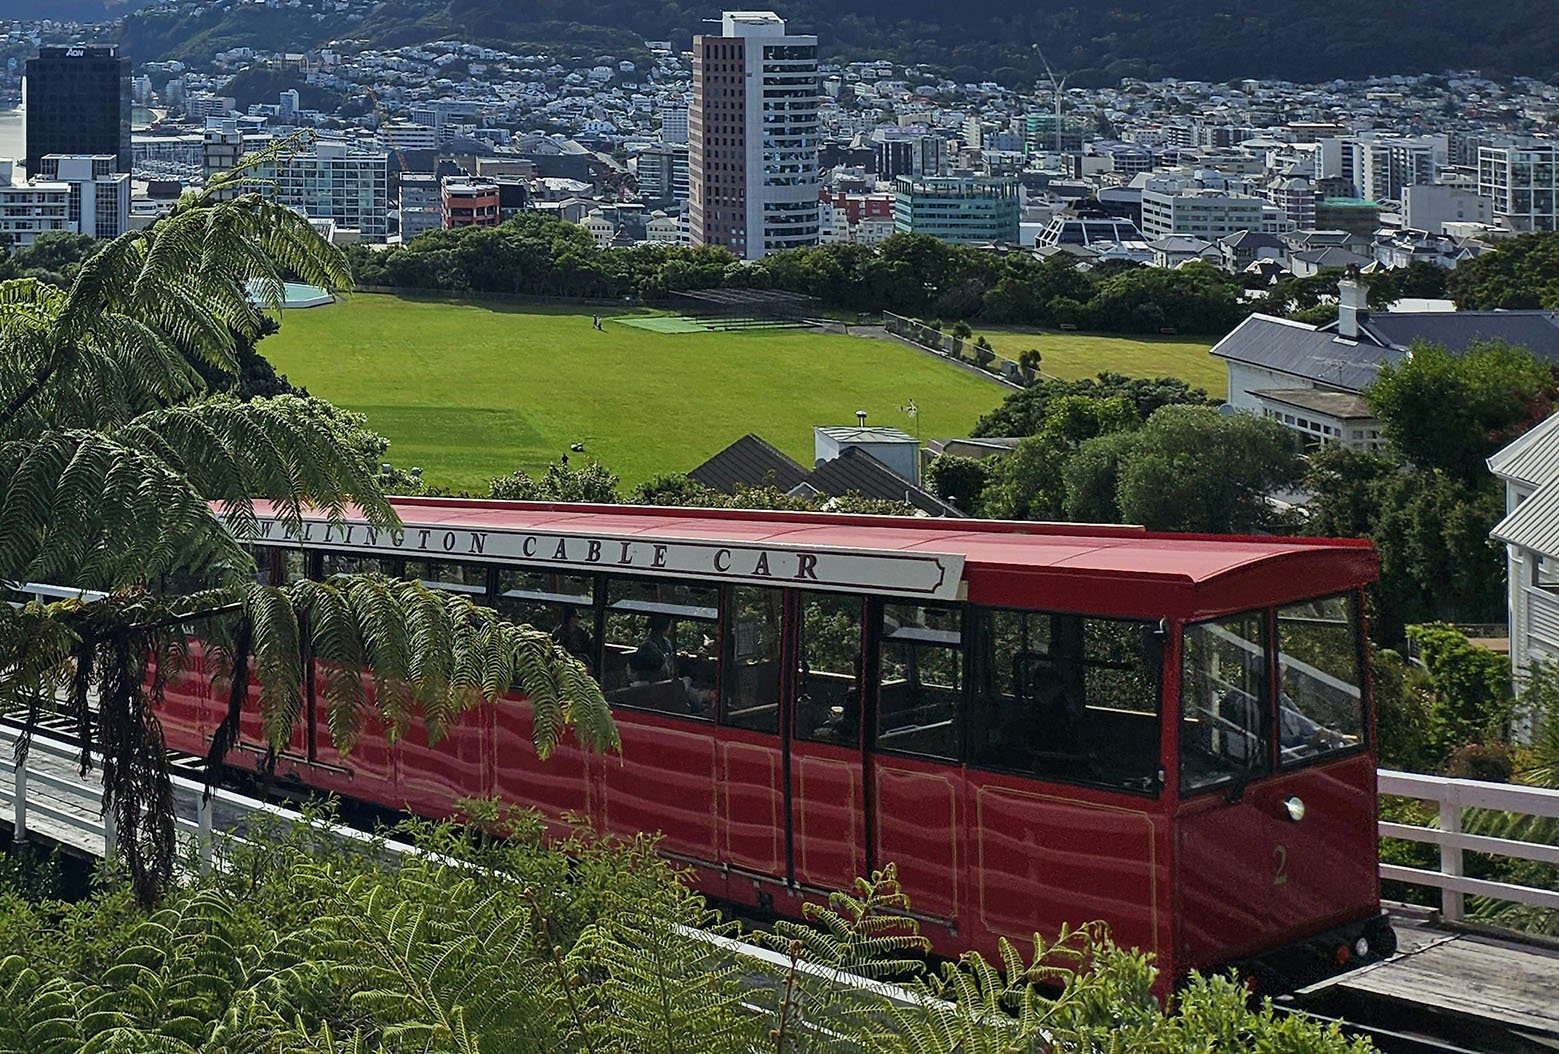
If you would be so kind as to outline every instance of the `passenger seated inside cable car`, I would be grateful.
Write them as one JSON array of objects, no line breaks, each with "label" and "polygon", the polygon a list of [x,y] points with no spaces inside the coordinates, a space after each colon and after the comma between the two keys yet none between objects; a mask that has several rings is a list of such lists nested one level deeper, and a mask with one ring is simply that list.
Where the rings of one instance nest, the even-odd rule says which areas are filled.
[{"label": "passenger seated inside cable car", "polygon": [[849,594],[802,593],[799,600],[800,612],[796,707],[794,734],[802,740],[855,745],[859,742],[861,702],[863,599]]},{"label": "passenger seated inside cable car", "polygon": [[1180,743],[1180,779],[1183,793],[1225,784],[1238,785],[1270,769],[1269,656],[1275,646],[1278,672],[1276,737],[1280,762],[1284,767],[1361,746],[1364,732],[1359,625],[1354,597],[1335,596],[1282,607],[1276,612],[1277,641],[1271,641],[1267,611],[1257,611],[1189,626],[1184,630]]},{"label": "passenger seated inside cable car", "polygon": [[608,584],[603,657],[602,686],[611,704],[711,720],[718,700],[718,587],[687,583],[613,578]]}]

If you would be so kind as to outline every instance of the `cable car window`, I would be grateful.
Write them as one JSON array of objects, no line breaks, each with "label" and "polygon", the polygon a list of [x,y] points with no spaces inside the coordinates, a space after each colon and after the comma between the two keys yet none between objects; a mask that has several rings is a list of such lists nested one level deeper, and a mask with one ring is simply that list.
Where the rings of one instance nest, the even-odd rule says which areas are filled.
[{"label": "cable car window", "polygon": [[1268,637],[1266,612],[1251,612],[1219,621],[1188,625],[1184,632],[1181,698],[1180,752],[1180,785],[1185,793],[1231,781],[1244,780],[1268,770]]},{"label": "cable car window", "polygon": [[711,721],[718,695],[719,653],[719,587],[688,583],[618,578],[608,582],[605,623],[602,686],[610,703]]},{"label": "cable car window", "polygon": [[246,544],[241,547],[251,556],[255,564],[253,579],[258,585],[268,585],[272,584],[273,560],[272,555],[274,551],[271,547],[250,544]]},{"label": "cable car window", "polygon": [[1277,609],[1279,686],[1277,735],[1281,761],[1284,765],[1359,746],[1364,736],[1363,692],[1360,665],[1360,627],[1355,600],[1349,596],[1330,596]]},{"label": "cable car window", "polygon": [[954,607],[932,607],[889,603],[882,606],[876,746],[881,749],[954,760],[960,757],[960,726],[964,683],[961,609]]},{"label": "cable car window", "polygon": [[793,734],[801,740],[852,745],[859,743],[863,627],[862,598],[844,594],[804,593],[799,597],[798,662],[795,714]]},{"label": "cable car window", "polygon": [[781,636],[783,613],[783,592],[779,589],[739,586],[731,590],[732,601],[728,608],[727,662],[730,673],[721,715],[722,724],[753,731],[776,734],[780,731],[779,702],[782,667]]},{"label": "cable car window", "polygon": [[281,584],[290,584],[307,579],[307,561],[305,552],[297,549],[282,549],[280,555],[280,564]]},{"label": "cable car window", "polygon": [[1085,617],[1071,614],[984,609],[975,613],[976,638],[968,747],[970,764],[1024,773],[1041,779],[1098,785],[1154,794],[1160,787],[1160,674],[1163,643],[1158,623]]},{"label": "cable car window", "polygon": [[407,560],[402,577],[420,580],[424,586],[435,590],[467,596],[475,603],[486,605],[488,592],[488,568],[484,565],[466,564],[444,561]]},{"label": "cable car window", "polygon": [[594,675],[598,667],[594,602],[594,580],[589,576],[569,575],[546,571],[531,571],[502,568],[499,572],[495,607],[505,619],[550,633],[554,641],[568,653],[583,662]]},{"label": "cable car window", "polygon": [[321,577],[327,579],[333,575],[346,574],[380,573],[392,577],[399,577],[401,561],[397,559],[373,557],[341,552],[326,551],[321,554]]}]

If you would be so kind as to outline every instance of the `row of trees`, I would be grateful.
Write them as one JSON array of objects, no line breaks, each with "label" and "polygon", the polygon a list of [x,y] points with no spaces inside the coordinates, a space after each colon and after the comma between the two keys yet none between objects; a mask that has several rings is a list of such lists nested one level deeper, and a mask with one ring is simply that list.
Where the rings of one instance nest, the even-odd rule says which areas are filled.
[{"label": "row of trees", "polygon": [[1110,332],[1154,333],[1167,329],[1188,333],[1224,333],[1252,310],[1241,301],[1243,282],[1205,264],[1171,271],[1113,262],[1086,271],[1064,254],[1040,262],[1027,253],[995,254],[921,235],[894,235],[878,246],[836,244],[778,252],[747,266],[722,249],[652,245],[600,250],[582,227],[536,213],[523,213],[497,227],[429,232],[400,247],[352,249],[349,256],[358,284],[454,292],[609,299],[656,299],[676,290],[728,286],[778,289],[814,296],[831,308],[955,319],[977,318],[994,323],[1075,327]]},{"label": "row of trees", "polygon": [[1448,293],[1461,310],[1526,309],[1559,309],[1559,232],[1542,232],[1523,235],[1501,244],[1497,251],[1486,253],[1460,264],[1448,277]]},{"label": "row of trees", "polygon": [[[539,213],[523,213],[497,227],[429,232],[400,247],[351,249],[349,259],[359,284],[452,292],[606,299],[659,299],[678,289],[741,287],[778,289],[813,296],[831,308],[874,313],[884,310],[925,319],[977,319],[994,324],[1070,327],[1100,332],[1224,334],[1253,311],[1316,322],[1329,320],[1340,271],[1270,282],[1256,275],[1231,275],[1200,261],[1171,271],[1114,260],[1085,269],[1065,253],[1040,260],[1025,252],[996,254],[922,235],[894,235],[879,245],[833,244],[774,253],[747,265],[722,249],[655,245],[601,250],[582,227]],[[1559,244],[1550,236],[1531,236],[1453,273],[1451,291],[1463,306],[1539,306],[1557,295],[1539,284],[1542,247]],[[1371,304],[1381,308],[1403,297],[1439,298],[1447,295],[1447,271],[1428,263],[1369,276]],[[1506,271],[1519,272],[1516,292],[1506,286]]]}]

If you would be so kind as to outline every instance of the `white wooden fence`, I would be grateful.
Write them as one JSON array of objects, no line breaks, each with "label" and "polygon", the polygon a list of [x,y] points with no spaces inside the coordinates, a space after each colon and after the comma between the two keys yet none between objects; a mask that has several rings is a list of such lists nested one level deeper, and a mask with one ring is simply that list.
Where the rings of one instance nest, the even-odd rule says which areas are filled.
[{"label": "white wooden fence", "polygon": [[1470,894],[1559,911],[1559,891],[1469,877],[1465,875],[1464,856],[1466,852],[1559,865],[1559,846],[1468,833],[1463,830],[1464,810],[1474,808],[1500,811],[1530,817],[1559,818],[1559,790],[1384,770],[1379,771],[1379,793],[1436,803],[1438,826],[1431,827],[1383,821],[1379,825],[1380,836],[1437,846],[1441,860],[1438,872],[1382,862],[1379,868],[1382,878],[1440,890],[1442,918],[1456,923],[1465,917],[1465,897]]}]

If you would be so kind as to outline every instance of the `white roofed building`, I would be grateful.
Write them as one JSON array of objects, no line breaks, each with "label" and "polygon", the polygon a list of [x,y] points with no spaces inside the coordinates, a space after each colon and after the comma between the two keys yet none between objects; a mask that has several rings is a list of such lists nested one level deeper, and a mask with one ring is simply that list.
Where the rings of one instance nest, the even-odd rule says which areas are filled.
[{"label": "white roofed building", "polygon": [[1506,515],[1490,534],[1506,546],[1508,574],[1508,626],[1512,668],[1518,684],[1533,663],[1548,660],[1559,661],[1559,414],[1555,414],[1489,458],[1488,467],[1504,484],[1506,492]]}]

